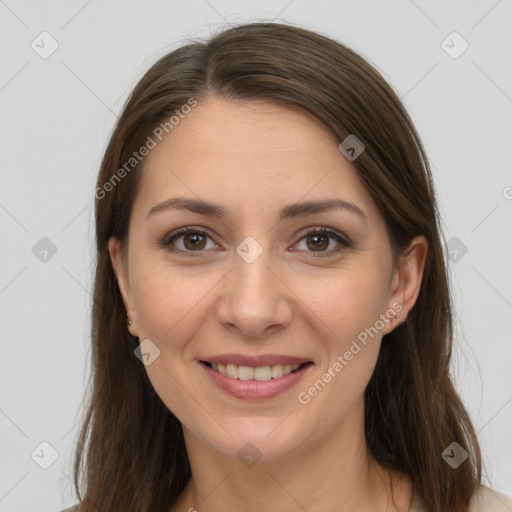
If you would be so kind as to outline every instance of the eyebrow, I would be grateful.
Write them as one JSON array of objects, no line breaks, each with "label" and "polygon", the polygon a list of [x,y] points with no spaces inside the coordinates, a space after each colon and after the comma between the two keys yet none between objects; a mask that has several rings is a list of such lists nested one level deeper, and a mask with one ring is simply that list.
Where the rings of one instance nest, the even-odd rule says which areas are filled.
[{"label": "eyebrow", "polygon": [[[303,203],[293,203],[285,206],[279,211],[278,220],[288,219],[336,210],[344,210],[356,214],[366,223],[369,217],[356,205],[350,202],[337,198],[329,198],[324,200],[301,202]],[[176,197],[167,200],[152,207],[147,214],[147,218],[156,213],[172,209],[179,210],[186,210],[206,216],[215,216],[222,219],[227,217],[229,213],[223,206],[203,200],[183,197]]]}]

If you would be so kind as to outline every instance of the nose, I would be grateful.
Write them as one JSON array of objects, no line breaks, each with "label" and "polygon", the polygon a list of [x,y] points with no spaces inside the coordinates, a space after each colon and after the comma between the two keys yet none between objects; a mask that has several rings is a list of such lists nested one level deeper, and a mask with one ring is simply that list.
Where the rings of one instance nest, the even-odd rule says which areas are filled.
[{"label": "nose", "polygon": [[220,290],[220,299],[216,314],[219,322],[228,329],[234,331],[241,337],[262,339],[287,326],[292,319],[293,311],[296,307],[296,299],[289,287],[287,287],[284,278],[279,271],[279,265],[270,258],[270,251],[265,249],[254,261],[250,262],[236,254],[234,260],[234,265],[223,280]]}]

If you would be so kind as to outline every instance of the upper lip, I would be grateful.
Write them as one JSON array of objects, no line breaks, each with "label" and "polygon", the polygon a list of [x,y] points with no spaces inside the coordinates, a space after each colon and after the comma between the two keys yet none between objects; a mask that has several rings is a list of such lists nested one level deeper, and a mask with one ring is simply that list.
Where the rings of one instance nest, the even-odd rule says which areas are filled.
[{"label": "upper lip", "polygon": [[234,364],[240,366],[257,367],[262,366],[283,365],[302,364],[312,361],[308,359],[290,355],[270,354],[264,354],[255,356],[239,354],[222,354],[202,359],[200,361],[209,363],[224,364]]}]

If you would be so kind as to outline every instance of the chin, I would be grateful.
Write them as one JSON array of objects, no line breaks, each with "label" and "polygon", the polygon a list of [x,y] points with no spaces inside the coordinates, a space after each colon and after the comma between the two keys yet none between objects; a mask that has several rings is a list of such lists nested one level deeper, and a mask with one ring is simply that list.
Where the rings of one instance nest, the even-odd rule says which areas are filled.
[{"label": "chin", "polygon": [[[230,458],[239,460],[248,466],[255,461],[268,462],[283,460],[298,449],[304,447],[304,441],[312,438],[312,433],[304,432],[304,425],[299,428],[297,424],[285,419],[286,415],[282,414],[275,418],[247,417],[243,419],[239,418],[231,422],[224,421],[222,424],[225,429],[212,427],[204,430],[204,422],[201,429],[195,431],[195,435],[221,455]],[[214,431],[217,435],[211,436]]]}]

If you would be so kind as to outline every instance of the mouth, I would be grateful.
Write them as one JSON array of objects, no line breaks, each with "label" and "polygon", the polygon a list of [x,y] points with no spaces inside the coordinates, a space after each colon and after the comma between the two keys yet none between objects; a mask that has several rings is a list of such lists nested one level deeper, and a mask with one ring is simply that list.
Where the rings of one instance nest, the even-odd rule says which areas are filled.
[{"label": "mouth", "polygon": [[233,397],[246,400],[260,400],[273,398],[293,388],[314,365],[311,361],[301,360],[304,362],[291,362],[287,364],[270,364],[266,361],[264,366],[251,366],[239,365],[232,362],[226,362],[224,357],[224,363],[202,360],[198,361],[216,388]]},{"label": "mouth", "polygon": [[227,364],[215,363],[211,363],[207,361],[201,361],[201,363],[216,372],[229,378],[244,381],[254,380],[260,382],[265,382],[274,379],[278,379],[284,376],[295,373],[301,370],[304,366],[313,364],[311,362],[290,364],[278,364],[254,367],[238,365],[231,363]]}]

